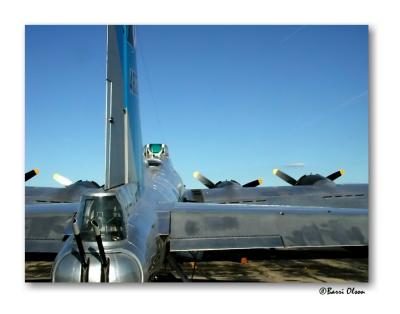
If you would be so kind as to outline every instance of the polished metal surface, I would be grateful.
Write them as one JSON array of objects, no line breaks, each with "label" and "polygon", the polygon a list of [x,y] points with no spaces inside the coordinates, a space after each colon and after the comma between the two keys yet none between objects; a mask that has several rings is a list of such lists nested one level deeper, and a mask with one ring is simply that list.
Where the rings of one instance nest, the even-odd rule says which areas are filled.
[{"label": "polished metal surface", "polygon": [[197,202],[227,204],[256,204],[279,205],[310,206],[335,207],[346,208],[368,208],[368,184],[336,184],[332,182],[331,184],[318,184],[310,186],[290,186],[268,187],[244,188],[239,187],[227,188],[206,189],[186,190],[183,199],[188,202]]},{"label": "polished metal surface", "polygon": [[70,204],[34,204],[26,205],[25,212],[25,252],[30,253],[34,252],[49,253],[56,253],[63,247],[65,238],[72,234],[72,217],[74,212],[78,210],[79,206],[79,203],[72,203]]},{"label": "polished metal surface", "polygon": [[[282,238],[282,243],[277,242],[277,246],[286,248],[297,247],[368,245],[368,212],[364,209],[350,209],[314,207],[277,206],[267,205],[232,205],[179,203],[171,211],[171,250],[178,248],[182,250],[183,243],[187,243],[191,250],[201,250],[206,249],[203,244],[208,242],[208,249],[221,246],[223,242],[232,246],[224,249],[236,249],[243,248],[243,243],[247,240],[253,244],[259,236],[260,241],[258,245],[251,244],[247,247],[269,248],[273,247],[268,243],[263,247],[261,239],[276,236]],[[199,247],[195,247],[194,243],[199,243]]]},{"label": "polished metal surface", "polygon": [[[121,283],[126,282],[143,282],[143,271],[140,264],[135,256],[131,253],[125,252],[114,253],[110,252],[107,255],[110,260],[110,266],[108,278],[108,282],[112,283],[117,282]],[[80,278],[81,270],[81,264],[76,256],[72,254],[66,254],[58,259],[55,264],[53,273],[52,274],[52,282],[81,282]],[[98,256],[90,253],[89,258],[89,274],[88,282],[95,283],[101,283],[101,268],[102,266]]]}]

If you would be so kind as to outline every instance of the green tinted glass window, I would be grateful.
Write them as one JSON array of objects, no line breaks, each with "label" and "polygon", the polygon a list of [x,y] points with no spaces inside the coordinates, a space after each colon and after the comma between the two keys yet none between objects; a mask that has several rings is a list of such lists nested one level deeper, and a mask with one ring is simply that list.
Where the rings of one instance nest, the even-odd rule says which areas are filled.
[{"label": "green tinted glass window", "polygon": [[160,152],[162,148],[162,145],[160,144],[150,144],[150,151],[155,154],[161,153]]}]

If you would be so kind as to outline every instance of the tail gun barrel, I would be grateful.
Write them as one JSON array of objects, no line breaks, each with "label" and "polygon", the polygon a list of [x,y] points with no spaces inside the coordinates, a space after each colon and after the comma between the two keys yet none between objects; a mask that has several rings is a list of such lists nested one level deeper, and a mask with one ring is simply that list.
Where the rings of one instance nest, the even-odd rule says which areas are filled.
[{"label": "tail gun barrel", "polygon": [[81,282],[86,282],[88,281],[88,277],[89,259],[87,259],[83,246],[82,240],[80,234],[79,226],[78,226],[76,218],[77,212],[75,212],[75,213],[72,220],[72,224],[74,236],[76,241],[80,258],[82,267],[81,270]]},{"label": "tail gun barrel", "polygon": [[101,274],[101,282],[108,282],[109,264],[109,260],[110,259],[106,258],[104,247],[102,242],[101,233],[98,225],[96,221],[94,219],[90,221],[92,222],[91,223],[95,232],[96,241],[98,246],[100,258],[101,260],[102,269]]}]

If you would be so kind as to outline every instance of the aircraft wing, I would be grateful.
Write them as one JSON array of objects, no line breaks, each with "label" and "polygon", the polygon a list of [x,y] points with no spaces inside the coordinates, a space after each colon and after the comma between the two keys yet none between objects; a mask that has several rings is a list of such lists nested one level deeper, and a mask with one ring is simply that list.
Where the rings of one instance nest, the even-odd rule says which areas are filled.
[{"label": "aircraft wing", "polygon": [[159,212],[159,223],[161,234],[169,235],[170,252],[187,251],[227,250],[238,249],[330,247],[353,246],[368,245],[368,209],[362,209],[286,206],[263,205],[221,204],[189,203],[175,203],[171,205],[165,205],[164,209]]}]

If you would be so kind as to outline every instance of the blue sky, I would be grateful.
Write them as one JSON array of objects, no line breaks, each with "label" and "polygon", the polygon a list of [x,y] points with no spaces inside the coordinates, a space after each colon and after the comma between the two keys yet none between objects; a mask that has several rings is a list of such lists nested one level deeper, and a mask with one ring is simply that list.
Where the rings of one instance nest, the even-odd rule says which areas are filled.
[{"label": "blue sky", "polygon": [[[163,142],[168,144],[174,165],[187,187],[203,187],[192,176],[193,171],[199,170],[213,181],[232,179],[244,183],[259,177],[264,178],[264,186],[287,185],[273,174],[272,169],[278,167],[296,178],[310,172],[327,175],[341,168],[346,170],[346,175],[336,181],[340,183],[368,182],[368,26],[139,26],[137,30],[139,87],[143,142]],[[74,180],[89,179],[104,184],[105,49],[105,26],[26,26],[25,133],[25,169],[40,168],[41,174],[30,181],[31,185],[58,186],[50,177],[56,171]],[[288,167],[296,162],[304,167]]]}]

